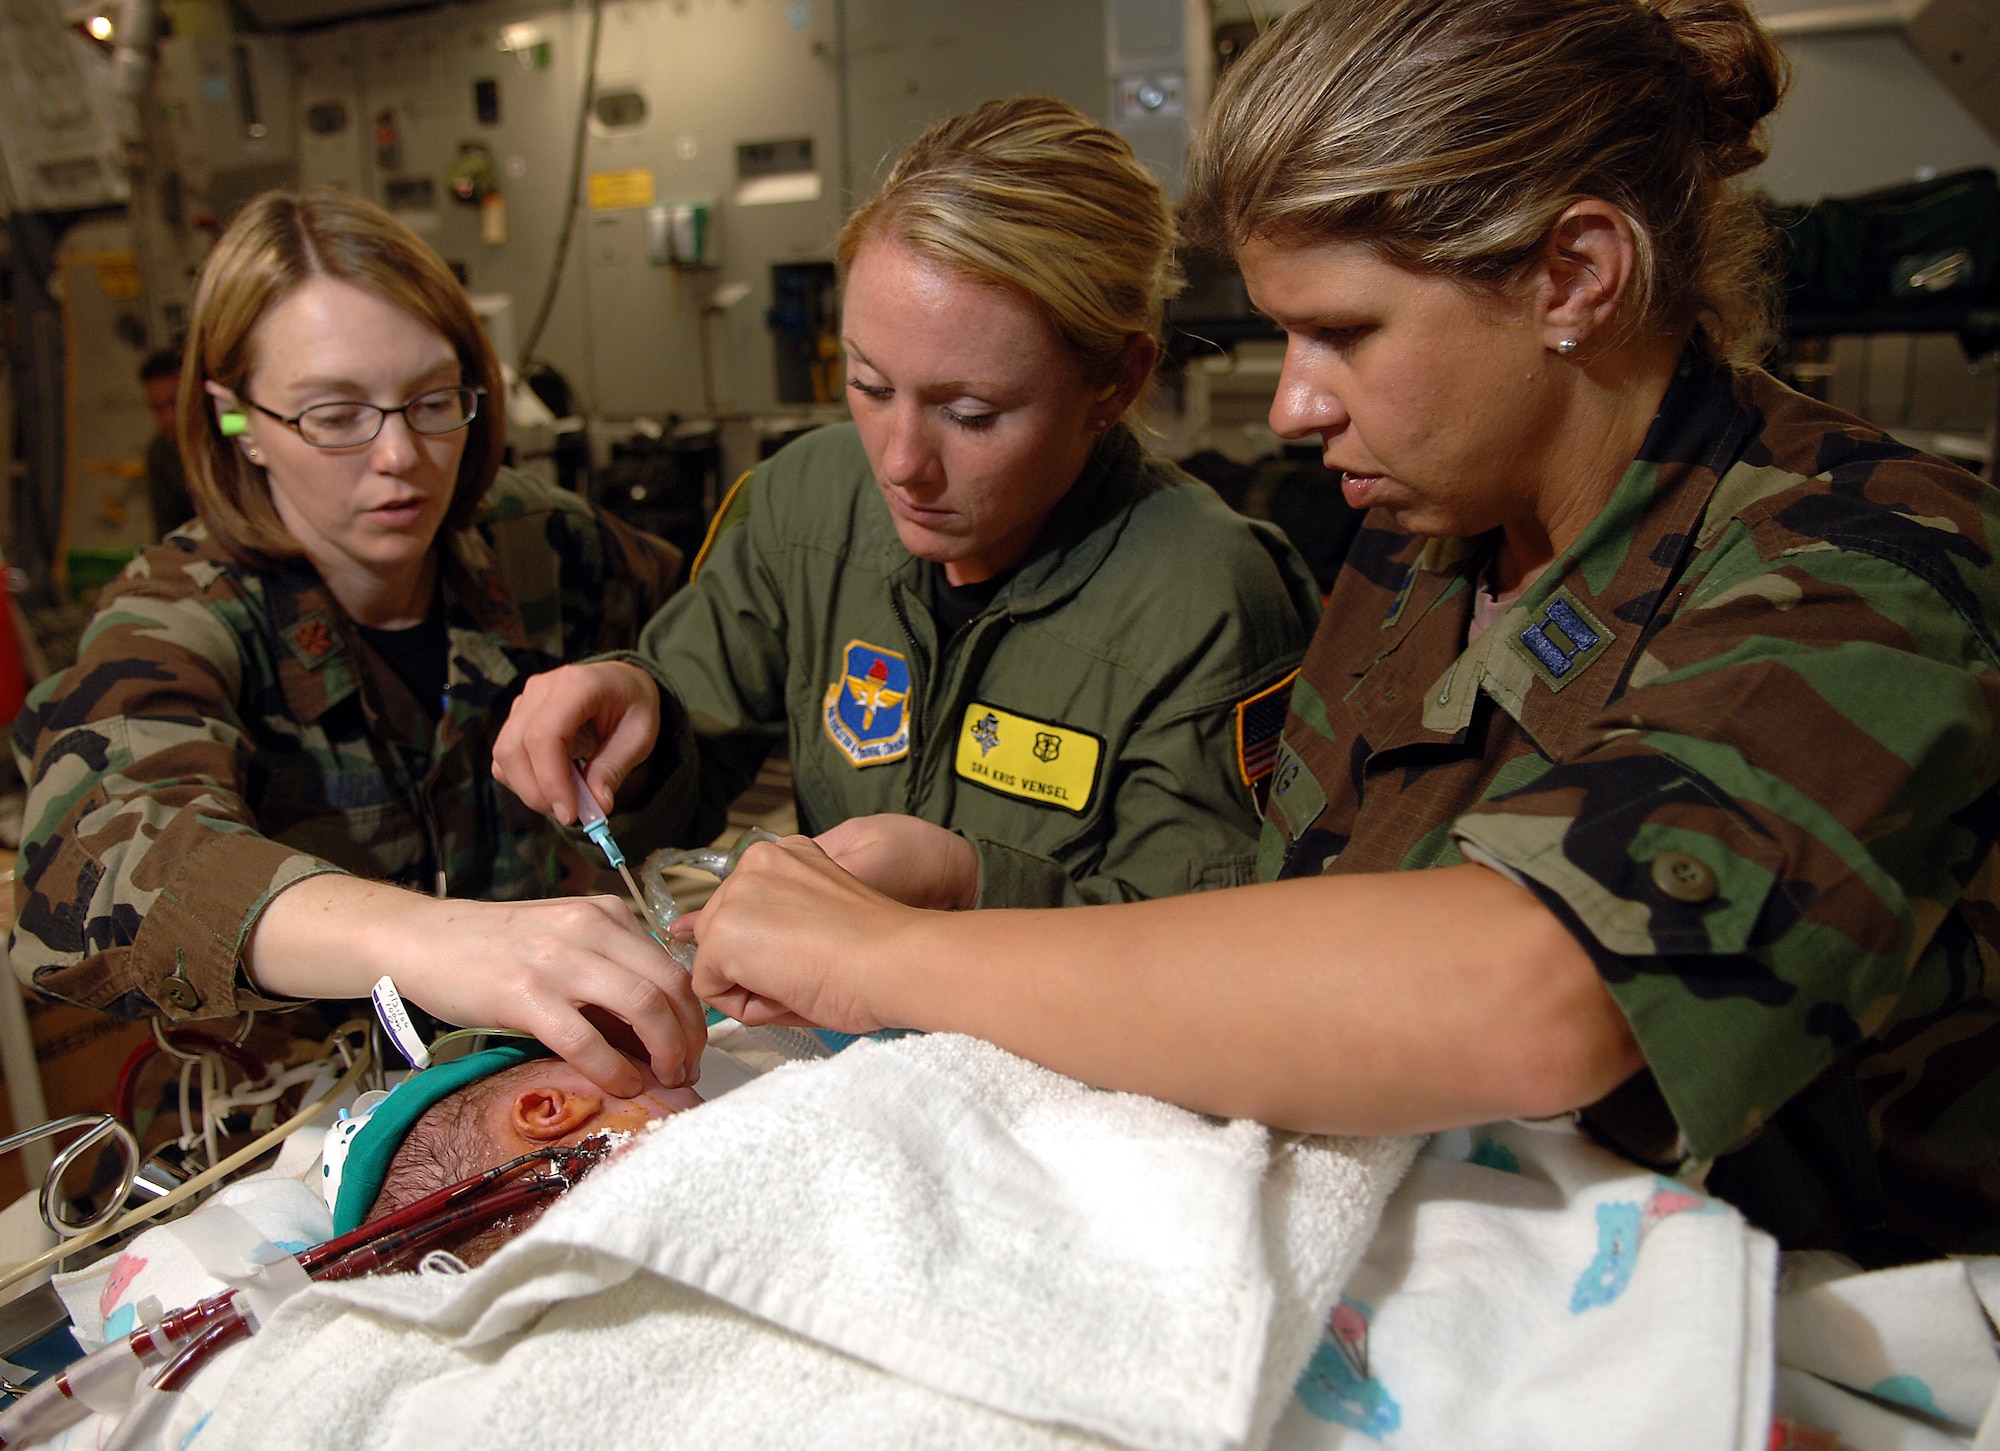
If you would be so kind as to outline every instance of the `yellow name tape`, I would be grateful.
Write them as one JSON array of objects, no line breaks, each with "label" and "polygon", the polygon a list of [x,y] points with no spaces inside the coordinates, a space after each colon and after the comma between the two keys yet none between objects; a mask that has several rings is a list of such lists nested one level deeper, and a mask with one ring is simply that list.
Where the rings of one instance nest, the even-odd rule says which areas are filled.
[{"label": "yellow name tape", "polygon": [[1101,739],[1086,731],[1029,719],[977,701],[967,705],[957,745],[955,768],[957,776],[995,791],[1080,813],[1087,809],[1096,783],[1097,769],[1103,748]]}]

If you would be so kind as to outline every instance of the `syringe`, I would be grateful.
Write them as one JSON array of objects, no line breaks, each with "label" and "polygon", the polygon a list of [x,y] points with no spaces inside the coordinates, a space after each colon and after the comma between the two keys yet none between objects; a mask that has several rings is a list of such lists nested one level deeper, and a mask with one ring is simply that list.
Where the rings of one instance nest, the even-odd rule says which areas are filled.
[{"label": "syringe", "polygon": [[637,885],[626,865],[625,857],[609,831],[608,823],[579,767],[572,762],[572,777],[577,815],[577,823],[602,850],[610,863],[621,874],[642,922],[650,921],[645,903]]}]

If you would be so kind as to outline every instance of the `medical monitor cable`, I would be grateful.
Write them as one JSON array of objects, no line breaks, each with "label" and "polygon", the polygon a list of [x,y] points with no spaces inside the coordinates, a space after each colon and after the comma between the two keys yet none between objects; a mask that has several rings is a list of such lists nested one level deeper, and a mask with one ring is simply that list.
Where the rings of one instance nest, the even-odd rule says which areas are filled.
[{"label": "medical monitor cable", "polygon": [[603,0],[591,0],[590,11],[591,18],[577,122],[574,136],[565,212],[543,297],[515,361],[517,375],[523,378],[551,315],[560,288],[579,204],[579,193],[582,186],[589,117],[593,108]]},{"label": "medical monitor cable", "polygon": [[[337,1102],[361,1077],[370,1065],[370,1054],[364,1049],[356,1053],[348,1069],[323,1095],[302,1106],[291,1118],[229,1157],[152,1202],[75,1237],[17,1266],[0,1276],[0,1292],[102,1240],[135,1228],[209,1188],[221,1179],[264,1154]],[[364,1026],[358,1022],[341,1029]]]}]

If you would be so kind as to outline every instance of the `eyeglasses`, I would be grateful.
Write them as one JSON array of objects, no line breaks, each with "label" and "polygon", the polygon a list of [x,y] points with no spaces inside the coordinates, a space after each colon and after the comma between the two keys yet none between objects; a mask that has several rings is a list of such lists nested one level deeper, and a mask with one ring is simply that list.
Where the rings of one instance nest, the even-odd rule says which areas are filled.
[{"label": "eyeglasses", "polygon": [[476,387],[455,387],[429,391],[394,409],[365,403],[344,401],[316,404],[288,418],[239,393],[242,403],[296,430],[304,441],[316,447],[334,449],[360,446],[375,440],[389,415],[401,414],[412,431],[424,435],[444,435],[466,426],[477,416],[479,401],[487,390]]}]

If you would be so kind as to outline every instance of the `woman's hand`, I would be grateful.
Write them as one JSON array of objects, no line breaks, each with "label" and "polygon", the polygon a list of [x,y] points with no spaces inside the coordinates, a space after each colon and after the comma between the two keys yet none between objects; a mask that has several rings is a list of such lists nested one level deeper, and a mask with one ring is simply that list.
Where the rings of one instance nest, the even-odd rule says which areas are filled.
[{"label": "woman's hand", "polygon": [[563,666],[529,677],[494,744],[491,774],[532,809],[570,825],[577,818],[570,766],[581,755],[590,754],[584,776],[604,812],[612,811],[618,787],[652,749],[660,727],[659,687],[645,671],[626,662],[609,661]]},{"label": "woman's hand", "polygon": [[661,1083],[673,1088],[694,1083],[706,1037],[705,1016],[687,975],[641,928],[620,899],[606,896],[503,903],[429,898],[381,883],[328,874],[306,879],[276,896],[260,919],[244,956],[253,980],[265,993],[298,997],[361,997],[384,972],[393,978],[401,995],[448,1022],[528,1031],[611,1095],[630,1098],[641,1092],[641,1075],[590,1019],[594,1017],[627,1025]]},{"label": "woman's hand", "polygon": [[850,819],[813,838],[831,861],[866,885],[906,905],[928,909],[963,910],[975,906],[979,885],[979,859],[971,844],[955,832],[906,814],[886,813]]},{"label": "woman's hand", "polygon": [[858,1035],[891,1025],[870,1001],[867,968],[891,939],[919,916],[843,871],[816,842],[802,836],[752,846],[702,910],[675,923],[676,935],[698,941],[693,987],[700,998],[747,1025],[799,1022]]}]

